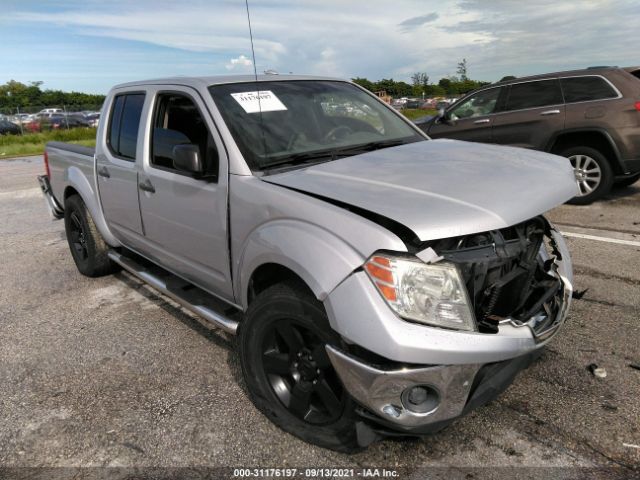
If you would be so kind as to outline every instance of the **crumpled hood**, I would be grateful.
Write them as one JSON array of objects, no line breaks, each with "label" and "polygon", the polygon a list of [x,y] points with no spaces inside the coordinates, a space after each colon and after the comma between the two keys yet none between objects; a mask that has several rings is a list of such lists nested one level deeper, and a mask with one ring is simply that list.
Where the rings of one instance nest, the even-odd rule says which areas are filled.
[{"label": "crumpled hood", "polygon": [[442,139],[415,143],[379,150],[293,171],[262,177],[264,181],[346,203],[375,213],[396,221],[411,229],[422,241],[449,237],[508,227],[545,212],[578,194],[571,163],[565,158],[531,150]]}]

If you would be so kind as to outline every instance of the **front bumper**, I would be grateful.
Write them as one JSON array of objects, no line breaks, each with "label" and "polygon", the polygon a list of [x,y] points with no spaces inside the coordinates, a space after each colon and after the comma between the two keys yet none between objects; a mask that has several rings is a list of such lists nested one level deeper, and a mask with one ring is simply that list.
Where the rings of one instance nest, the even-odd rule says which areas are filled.
[{"label": "front bumper", "polygon": [[[326,346],[329,357],[346,389],[366,410],[360,414],[367,423],[366,429],[387,435],[422,435],[435,433],[471,411],[493,400],[511,384],[519,372],[525,369],[542,354],[543,349],[539,349],[522,356],[501,362],[479,365],[436,366],[419,368],[407,368],[386,371],[377,369],[330,346]],[[437,398],[431,410],[423,413],[414,412],[406,406],[407,400],[406,391],[415,385],[428,386],[437,392]]]},{"label": "front bumper", "polygon": [[[347,391],[374,419],[400,431],[427,431],[448,423],[480,403],[473,396],[481,376],[485,381],[496,382],[480,372],[494,365],[509,365],[508,375],[503,374],[496,390],[504,390],[519,371],[527,366],[564,323],[570,306],[572,290],[572,270],[569,252],[561,234],[552,228],[550,237],[555,246],[555,258],[542,257],[555,263],[555,273],[561,284],[561,306],[555,316],[545,320],[538,315],[525,322],[511,318],[504,318],[499,324],[497,333],[485,333],[449,330],[408,322],[398,317],[386,304],[364,272],[355,272],[333,291],[324,302],[332,326],[348,343],[357,345],[380,357],[401,364],[390,370],[328,346],[327,350],[333,365]],[[410,388],[424,386],[438,398],[435,407],[421,413],[412,410],[406,401],[406,393]]]},{"label": "front bumper", "polygon": [[[326,346],[328,355],[345,388],[355,400],[376,415],[386,419],[397,427],[415,427],[460,416],[464,407],[475,376],[481,366],[477,364],[463,365],[441,365],[417,368],[405,368],[393,370],[382,370],[369,365],[330,346]],[[412,386],[427,386],[434,397],[426,412],[412,412],[405,394]]]},{"label": "front bumper", "polygon": [[45,175],[42,175],[37,177],[40,187],[47,203],[47,205],[52,216],[56,219],[60,219],[64,217],[64,210],[55,198],[52,191],[49,179],[49,177]]}]

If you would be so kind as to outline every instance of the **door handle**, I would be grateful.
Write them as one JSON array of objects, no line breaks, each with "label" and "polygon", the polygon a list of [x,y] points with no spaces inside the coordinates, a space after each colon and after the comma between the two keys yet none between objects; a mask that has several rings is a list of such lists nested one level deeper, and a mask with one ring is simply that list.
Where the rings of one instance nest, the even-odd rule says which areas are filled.
[{"label": "door handle", "polygon": [[490,119],[482,119],[474,121],[474,124],[485,124],[490,123]]},{"label": "door handle", "polygon": [[110,174],[106,166],[102,166],[102,167],[98,169],[98,175],[99,175],[106,178],[110,178]]},{"label": "door handle", "polygon": [[140,182],[139,184],[139,188],[144,191],[151,193],[155,193],[155,189],[154,187],[148,179],[147,178],[144,182]]},{"label": "door handle", "polygon": [[556,109],[552,110],[542,111],[540,115],[544,116],[549,115],[560,114],[560,110],[558,109]]}]

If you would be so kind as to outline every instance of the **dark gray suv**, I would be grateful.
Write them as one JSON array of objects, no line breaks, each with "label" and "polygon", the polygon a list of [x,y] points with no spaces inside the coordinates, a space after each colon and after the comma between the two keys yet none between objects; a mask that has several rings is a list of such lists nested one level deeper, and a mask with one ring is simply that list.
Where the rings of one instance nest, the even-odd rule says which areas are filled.
[{"label": "dark gray suv", "polygon": [[435,117],[416,123],[432,138],[452,138],[477,142],[494,143],[547,151],[570,158],[581,193],[569,202],[577,204],[588,204],[607,193],[614,182],[628,186],[640,178],[640,68],[594,67],[583,70],[552,73],[500,82],[470,93]]}]

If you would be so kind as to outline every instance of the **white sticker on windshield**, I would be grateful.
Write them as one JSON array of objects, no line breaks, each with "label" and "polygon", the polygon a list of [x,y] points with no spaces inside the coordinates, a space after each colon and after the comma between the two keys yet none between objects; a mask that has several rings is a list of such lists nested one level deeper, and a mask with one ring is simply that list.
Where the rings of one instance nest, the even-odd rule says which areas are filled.
[{"label": "white sticker on windshield", "polygon": [[232,93],[231,95],[240,105],[244,109],[246,113],[256,113],[262,111],[262,112],[279,111],[287,110],[286,106],[278,99],[272,91],[254,91],[250,92]]}]

